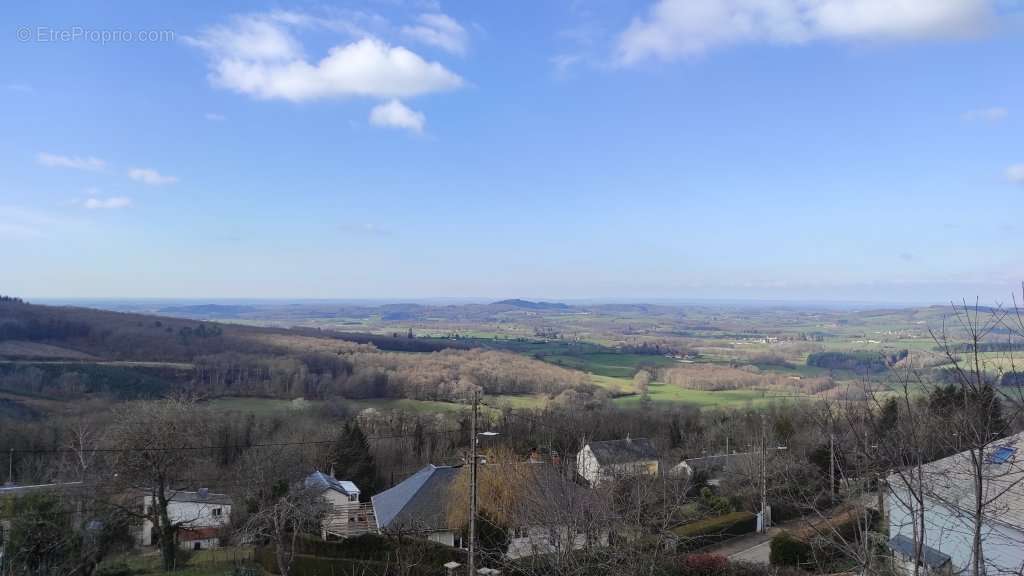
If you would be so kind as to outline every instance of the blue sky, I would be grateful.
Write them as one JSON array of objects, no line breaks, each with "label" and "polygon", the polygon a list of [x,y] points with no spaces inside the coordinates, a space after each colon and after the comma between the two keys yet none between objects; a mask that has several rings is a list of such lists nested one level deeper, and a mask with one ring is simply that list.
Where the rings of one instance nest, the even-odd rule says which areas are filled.
[{"label": "blue sky", "polygon": [[974,296],[1005,300],[1024,277],[1024,252],[1019,247],[1024,191],[1024,9],[1014,0],[697,0],[529,2],[447,2],[372,0],[364,3],[272,2],[145,3],[20,3],[7,9],[0,39],[0,263],[0,292],[31,297],[413,298],[444,297],[621,298],[740,298],[938,302]]}]

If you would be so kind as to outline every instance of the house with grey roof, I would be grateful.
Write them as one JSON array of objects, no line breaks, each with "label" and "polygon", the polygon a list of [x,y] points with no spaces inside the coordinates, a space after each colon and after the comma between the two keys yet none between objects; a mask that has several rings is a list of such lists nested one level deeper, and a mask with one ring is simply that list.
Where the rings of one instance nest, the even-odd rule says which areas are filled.
[{"label": "house with grey roof", "polygon": [[622,477],[645,475],[656,476],[659,472],[659,455],[652,441],[646,438],[632,438],[628,436],[624,439],[591,442],[585,445],[577,454],[577,473],[593,487],[609,480]]},{"label": "house with grey roof", "polygon": [[[506,556],[511,558],[554,553],[561,549],[607,545],[610,514],[603,513],[601,504],[591,491],[563,476],[558,467],[547,463],[522,462],[507,464],[484,464],[479,467],[478,502],[481,514],[508,531]],[[468,520],[468,470],[462,466],[440,466],[428,465],[394,487],[374,496],[372,500],[379,530],[384,533],[415,535],[453,547],[464,547],[463,536]]]},{"label": "house with grey roof", "polygon": [[[177,539],[180,548],[196,550],[219,547],[221,533],[229,527],[232,504],[232,498],[225,494],[211,492],[204,487],[196,491],[188,491],[178,490],[170,492],[167,505],[167,515],[171,522],[178,525]],[[158,544],[159,536],[148,512],[155,505],[156,499],[154,494],[147,491],[142,494],[142,506],[147,513],[140,525],[136,537],[138,542],[145,547]]]},{"label": "house with grey roof", "polygon": [[452,528],[449,523],[450,489],[462,466],[437,466],[429,464],[395,486],[371,497],[377,529],[381,532],[420,535],[432,541],[459,548],[463,547],[460,528]]},{"label": "house with grey roof", "polygon": [[332,475],[316,470],[304,479],[303,484],[304,489],[318,492],[325,503],[325,511],[321,524],[321,537],[325,540],[339,539],[377,531],[372,504],[359,501],[361,492],[355,483],[345,480],[338,480]]},{"label": "house with grey roof", "polygon": [[[906,475],[894,473],[887,478],[886,515],[895,566],[907,573],[913,573],[916,544],[920,541],[923,547],[922,562],[928,570],[953,574],[969,572],[973,557],[973,532],[975,524],[975,508],[974,455],[966,451],[923,465],[920,479],[912,480],[915,488],[920,482],[923,504],[919,505],[905,479]],[[1024,432],[991,443],[983,452],[981,462],[982,470],[981,497],[988,502],[982,520],[982,558],[986,574],[1018,574],[1024,564]],[[920,527],[915,528],[915,518],[919,518],[921,510],[924,517],[924,538],[919,541]]]},{"label": "house with grey roof", "polygon": [[686,459],[669,469],[669,475],[688,479],[693,483],[705,483],[710,486],[718,486],[724,478],[732,474],[749,473],[757,462],[758,454],[752,452],[734,453],[728,454],[719,454]]}]

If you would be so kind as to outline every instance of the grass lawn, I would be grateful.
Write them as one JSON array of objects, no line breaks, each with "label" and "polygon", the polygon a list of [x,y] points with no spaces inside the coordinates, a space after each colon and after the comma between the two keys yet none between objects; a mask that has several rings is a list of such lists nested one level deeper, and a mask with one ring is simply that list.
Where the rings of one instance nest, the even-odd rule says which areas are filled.
[{"label": "grass lawn", "polygon": [[640,369],[646,367],[653,367],[668,366],[677,364],[676,360],[662,356],[654,355],[607,353],[583,353],[569,355],[563,354],[546,355],[542,357],[544,361],[565,367],[577,369],[597,375],[618,378],[630,378]]},{"label": "grass lawn", "polygon": [[[756,406],[766,405],[774,401],[770,394],[766,395],[759,391],[749,390],[704,391],[688,389],[661,383],[651,383],[649,388],[651,401],[658,404],[668,404],[672,403],[693,405],[700,407],[714,407],[737,406],[749,404]],[[624,407],[640,407],[641,399],[638,394],[614,399],[615,404]]]},{"label": "grass lawn", "polygon": [[216,549],[204,550],[193,552],[183,552],[179,562],[179,569],[169,573],[163,571],[160,555],[156,550],[146,550],[140,553],[136,552],[110,558],[101,563],[103,567],[124,564],[131,570],[133,575],[147,575],[170,574],[177,576],[223,576],[232,574],[236,562],[251,564],[251,549],[230,547]]}]

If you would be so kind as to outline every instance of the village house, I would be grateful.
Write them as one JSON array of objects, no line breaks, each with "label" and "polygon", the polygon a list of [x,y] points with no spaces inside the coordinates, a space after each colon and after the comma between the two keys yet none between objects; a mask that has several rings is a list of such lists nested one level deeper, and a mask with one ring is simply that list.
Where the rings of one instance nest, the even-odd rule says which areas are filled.
[{"label": "village house", "polygon": [[592,442],[585,445],[577,454],[577,473],[592,486],[596,486],[603,482],[620,477],[644,475],[656,476],[659,472],[659,455],[652,441],[646,438],[632,438],[628,437],[624,439]]},{"label": "village house", "polygon": [[[589,490],[561,476],[557,467],[547,463],[524,462],[512,464],[487,464],[479,466],[478,502],[481,515],[506,531],[507,547],[504,554],[510,558],[554,553],[562,549],[577,549],[587,546],[606,546],[608,542],[608,517]],[[384,533],[412,535],[450,546],[465,548],[464,536],[468,522],[468,468],[461,466],[440,466],[428,465],[394,487],[372,497],[378,528]]]},{"label": "village house", "polygon": [[686,478],[691,484],[706,484],[713,487],[718,487],[727,476],[738,474],[749,474],[757,463],[758,454],[750,452],[713,455],[686,459],[677,464],[670,469],[668,474],[673,477]]},{"label": "village house", "polygon": [[[224,494],[212,493],[205,487],[197,491],[175,491],[169,497],[167,513],[171,523],[179,525],[177,534],[179,548],[195,550],[220,547],[220,534],[230,525],[232,501],[230,497]],[[152,546],[159,541],[158,531],[148,517],[142,521],[137,537],[139,544],[145,546]],[[153,494],[142,494],[142,503],[144,510],[148,512],[154,504],[155,498]]]},{"label": "village house", "polygon": [[333,474],[326,474],[318,470],[305,478],[303,485],[306,489],[319,491],[326,504],[326,510],[321,527],[321,537],[325,540],[340,539],[376,531],[376,522],[374,517],[372,504],[359,501],[360,491],[356,484],[350,481],[334,479]]},{"label": "village house", "polygon": [[[914,529],[915,510],[924,509],[923,567],[932,573],[954,574],[969,570],[972,562],[975,487],[971,452],[962,452],[925,465],[922,469],[923,507],[917,508],[911,493],[899,474],[890,475],[887,482],[889,488],[886,498],[888,528],[895,567],[910,575],[914,572],[916,535],[918,531]],[[1024,471],[1024,433],[1018,433],[990,446],[984,451],[982,493],[987,502],[982,528],[983,540],[981,557],[987,574],[1018,573],[1024,562]]]}]

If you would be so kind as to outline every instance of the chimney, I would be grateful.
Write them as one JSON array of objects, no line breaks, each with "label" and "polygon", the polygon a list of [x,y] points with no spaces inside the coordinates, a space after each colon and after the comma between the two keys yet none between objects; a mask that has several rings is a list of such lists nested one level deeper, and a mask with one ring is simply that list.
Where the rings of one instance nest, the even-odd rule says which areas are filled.
[{"label": "chimney", "polygon": [[198,492],[198,497],[203,500],[206,500],[209,496],[209,492],[208,488],[203,487],[205,488],[200,488]]}]

